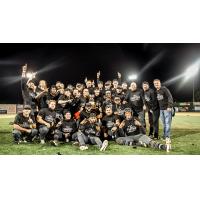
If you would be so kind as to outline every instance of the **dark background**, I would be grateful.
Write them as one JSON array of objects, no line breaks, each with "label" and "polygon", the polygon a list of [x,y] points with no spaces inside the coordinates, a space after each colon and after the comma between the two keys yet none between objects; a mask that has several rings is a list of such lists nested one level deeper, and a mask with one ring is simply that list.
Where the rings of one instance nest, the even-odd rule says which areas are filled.
[{"label": "dark background", "polygon": [[[0,44],[0,103],[22,103],[20,86],[21,66],[26,63],[28,64],[28,69],[31,71],[38,71],[37,80],[44,79],[48,81],[48,83],[53,84],[58,80],[60,80],[66,84],[74,84],[77,82],[83,82],[85,77],[96,80],[96,74],[98,70],[101,70],[101,80],[111,80],[117,77],[117,71],[121,72],[123,81],[127,81],[130,74],[135,73],[139,74],[138,83],[140,86],[142,81],[147,80],[152,84],[153,78],[158,78],[163,82],[164,82],[184,72],[186,69],[200,58],[200,44],[116,44],[78,44],[74,43],[72,44],[66,43],[68,44]],[[176,101],[192,101],[192,89],[193,77],[184,84],[180,87],[182,79],[179,79],[167,86],[171,91]],[[195,77],[195,90],[200,89],[200,76],[198,73]]]}]

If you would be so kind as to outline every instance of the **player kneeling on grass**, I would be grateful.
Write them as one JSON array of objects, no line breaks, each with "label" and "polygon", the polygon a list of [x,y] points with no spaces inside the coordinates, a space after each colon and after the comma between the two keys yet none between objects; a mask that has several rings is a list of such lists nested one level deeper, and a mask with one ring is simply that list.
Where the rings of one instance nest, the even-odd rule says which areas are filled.
[{"label": "player kneeling on grass", "polygon": [[145,134],[145,130],[144,127],[142,127],[141,123],[134,118],[131,109],[127,108],[126,110],[125,108],[125,120],[123,121],[122,122],[119,127],[119,134],[124,136],[116,139],[116,142],[121,145],[129,145],[131,146],[137,144],[135,145],[141,146],[148,147],[165,150],[169,151],[169,146],[164,144],[159,143],[153,140]]},{"label": "player kneeling on grass", "polygon": [[117,115],[113,114],[112,108],[109,106],[107,106],[105,110],[106,115],[103,117],[102,122],[102,130],[104,134],[104,138],[109,140],[113,140],[117,138],[118,136],[118,127],[120,123],[119,117]]},{"label": "player kneeling on grass", "polygon": [[18,113],[15,118],[13,128],[14,128],[12,134],[13,132],[14,141],[18,144],[22,142],[23,139],[25,143],[26,141],[26,139],[30,141],[38,134],[38,130],[36,129],[36,125],[34,115],[31,115],[31,108],[29,105],[25,105],[23,109],[22,113]]},{"label": "player kneeling on grass", "polygon": [[85,145],[88,144],[90,144],[89,143],[94,145],[98,145],[100,151],[105,151],[108,145],[108,141],[106,140],[104,140],[104,142],[101,141],[100,136],[100,127],[97,123],[96,113],[91,113],[87,121],[86,119],[80,124],[79,128],[79,132],[77,134],[77,138],[79,142],[80,148],[80,150],[85,150],[89,148]]},{"label": "player kneeling on grass", "polygon": [[78,130],[76,121],[73,119],[71,119],[71,112],[69,111],[64,111],[64,119],[62,123],[61,124],[58,129],[55,130],[54,139],[54,145],[57,146],[58,144],[58,140],[63,138],[63,137],[65,138],[65,142],[68,143],[71,139],[72,141],[72,135],[74,135],[77,131]]},{"label": "player kneeling on grass", "polygon": [[[56,116],[57,116],[55,111],[56,105],[56,101],[52,100],[50,100],[48,104],[48,108],[44,108],[40,110],[37,116],[37,121],[40,125],[39,128],[39,132],[41,144],[45,144],[45,140],[47,136],[48,133],[52,133],[56,132],[53,130],[56,129],[55,123],[56,121]],[[57,138],[55,138],[53,139],[57,141]],[[54,137],[58,137],[56,136],[54,135]]]}]

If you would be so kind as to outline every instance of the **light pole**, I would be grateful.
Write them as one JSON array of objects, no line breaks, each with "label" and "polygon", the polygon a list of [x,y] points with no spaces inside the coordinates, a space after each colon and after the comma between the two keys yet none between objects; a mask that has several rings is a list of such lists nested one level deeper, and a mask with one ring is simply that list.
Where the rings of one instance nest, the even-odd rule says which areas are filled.
[{"label": "light pole", "polygon": [[194,105],[195,100],[194,91],[194,84],[195,78],[193,78],[193,107]]},{"label": "light pole", "polygon": [[191,66],[186,70],[184,74],[185,80],[186,81],[192,77],[193,77],[193,90],[192,88],[193,92],[193,96],[192,99],[193,105],[194,107],[195,99],[194,89],[195,85],[195,75],[198,74],[200,63],[198,60],[196,63]]}]

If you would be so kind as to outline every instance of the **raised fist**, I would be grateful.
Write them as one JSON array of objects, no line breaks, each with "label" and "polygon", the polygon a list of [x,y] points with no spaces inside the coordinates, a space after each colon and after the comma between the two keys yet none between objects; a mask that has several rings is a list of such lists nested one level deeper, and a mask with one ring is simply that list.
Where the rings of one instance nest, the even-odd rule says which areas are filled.
[{"label": "raised fist", "polygon": [[119,79],[120,77],[121,79],[121,73],[118,72],[117,74]]},{"label": "raised fist", "polygon": [[25,72],[27,71],[27,65],[26,63],[23,67],[22,65],[22,71]]}]

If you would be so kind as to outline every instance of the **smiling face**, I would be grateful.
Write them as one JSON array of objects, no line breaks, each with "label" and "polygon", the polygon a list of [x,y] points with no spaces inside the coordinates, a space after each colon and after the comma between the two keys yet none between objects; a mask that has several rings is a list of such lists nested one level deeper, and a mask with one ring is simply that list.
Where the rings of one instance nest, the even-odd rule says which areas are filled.
[{"label": "smiling face", "polygon": [[97,121],[96,117],[89,117],[89,122],[91,123],[95,123]]},{"label": "smiling face", "polygon": [[55,101],[51,101],[51,99],[48,105],[48,107],[52,110],[54,110],[56,106],[56,102]]},{"label": "smiling face", "polygon": [[121,103],[121,99],[119,97],[115,97],[114,100],[115,104],[119,105]]},{"label": "smiling face", "polygon": [[56,87],[52,87],[51,90],[51,94],[56,94],[57,92]]},{"label": "smiling face", "polygon": [[65,119],[68,120],[72,119],[71,118],[71,113],[69,112],[68,111],[65,115]]},{"label": "smiling face", "polygon": [[133,117],[132,116],[131,112],[125,112],[125,117],[128,121],[129,120]]},{"label": "smiling face", "polygon": [[122,89],[125,90],[126,90],[128,86],[127,83],[122,83]]},{"label": "smiling face", "polygon": [[95,96],[99,96],[100,94],[100,90],[99,89],[95,89],[94,92]]},{"label": "smiling face", "polygon": [[154,80],[153,84],[154,82],[154,86],[158,91],[161,87],[161,83],[160,80]]},{"label": "smiling face", "polygon": [[112,91],[106,91],[105,94],[106,98],[111,98],[112,97],[111,92]]},{"label": "smiling face", "polygon": [[35,85],[33,82],[29,82],[28,84],[28,88],[33,89],[34,89]]},{"label": "smiling face", "polygon": [[84,89],[83,91],[83,95],[84,97],[88,97],[89,95],[89,90],[88,89]]},{"label": "smiling face", "polygon": [[92,83],[89,79],[86,83],[87,88],[90,88],[92,85]]},{"label": "smiling face", "polygon": [[137,88],[137,84],[134,82],[133,81],[130,85],[130,89],[131,91],[135,91]]},{"label": "smiling face", "polygon": [[41,88],[47,88],[47,84],[45,80],[40,80],[39,85]]},{"label": "smiling face", "polygon": [[107,107],[105,111],[106,115],[109,115],[107,116],[112,115],[112,109],[109,107]]},{"label": "smiling face", "polygon": [[118,81],[113,81],[113,87],[116,88],[118,87]]},{"label": "smiling face", "polygon": [[149,89],[149,85],[144,83],[143,84],[142,86],[144,91],[147,91]]},{"label": "smiling face", "polygon": [[64,92],[65,96],[70,97],[71,96],[71,92],[68,90],[67,90]]},{"label": "smiling face", "polygon": [[30,115],[31,111],[30,109],[23,109],[22,113],[23,111],[23,116],[28,117]]}]

